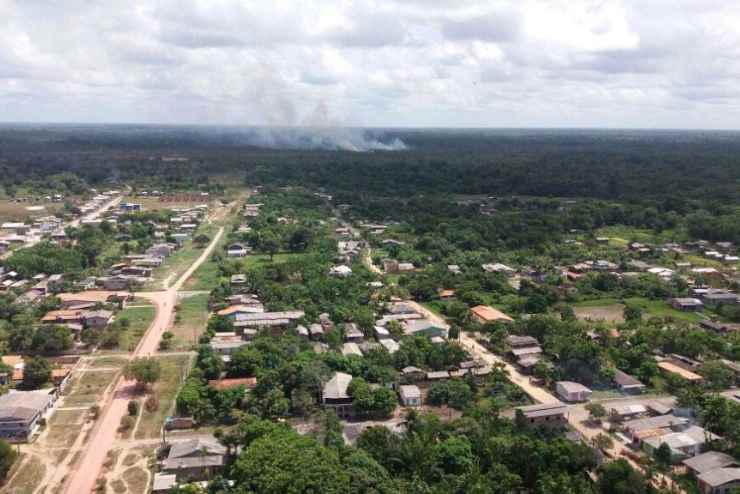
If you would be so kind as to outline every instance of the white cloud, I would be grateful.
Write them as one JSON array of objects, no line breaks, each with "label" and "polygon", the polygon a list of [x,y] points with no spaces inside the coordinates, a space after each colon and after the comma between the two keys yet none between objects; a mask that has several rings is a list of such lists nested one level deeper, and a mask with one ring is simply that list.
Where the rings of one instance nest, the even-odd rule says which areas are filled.
[{"label": "white cloud", "polygon": [[325,124],[367,125],[484,126],[740,127],[740,95],[736,82],[740,74],[740,5],[718,0],[367,0],[143,0],[139,2],[68,0],[64,2],[0,0],[0,106],[3,120],[262,124],[280,125]]}]

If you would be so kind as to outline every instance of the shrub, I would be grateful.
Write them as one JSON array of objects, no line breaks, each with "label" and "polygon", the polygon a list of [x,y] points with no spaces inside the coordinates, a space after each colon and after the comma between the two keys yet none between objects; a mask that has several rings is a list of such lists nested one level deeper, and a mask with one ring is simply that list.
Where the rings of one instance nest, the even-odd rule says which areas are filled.
[{"label": "shrub", "polygon": [[150,395],[145,402],[145,408],[147,412],[152,413],[158,410],[159,406],[159,401],[157,397],[154,395]]},{"label": "shrub", "polygon": [[132,400],[128,402],[128,412],[130,416],[134,417],[138,415],[139,411],[139,402],[136,400]]},{"label": "shrub", "polygon": [[128,415],[127,415],[123,417],[122,418],[119,427],[118,431],[123,433],[133,428],[135,422],[134,418]]}]

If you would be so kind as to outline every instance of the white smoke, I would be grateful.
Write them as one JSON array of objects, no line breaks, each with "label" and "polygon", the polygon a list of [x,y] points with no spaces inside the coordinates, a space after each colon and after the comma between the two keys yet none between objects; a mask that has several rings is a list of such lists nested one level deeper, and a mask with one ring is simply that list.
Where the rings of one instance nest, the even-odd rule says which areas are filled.
[{"label": "white smoke", "polygon": [[372,132],[362,129],[334,127],[266,127],[262,128],[247,128],[242,131],[243,143],[260,147],[283,149],[339,150],[359,152],[376,151],[398,151],[407,149],[406,145],[397,137],[386,141],[372,135]]},{"label": "white smoke", "polygon": [[292,101],[301,97],[293,92],[293,87],[270,66],[264,65],[255,75],[253,90],[250,95],[250,108],[262,116],[269,126],[245,129],[243,137],[247,144],[260,147],[292,149],[339,150],[359,152],[376,151],[398,151],[408,149],[400,138],[384,139],[382,132],[350,127],[332,117],[326,101],[322,99],[311,112],[301,118]]}]

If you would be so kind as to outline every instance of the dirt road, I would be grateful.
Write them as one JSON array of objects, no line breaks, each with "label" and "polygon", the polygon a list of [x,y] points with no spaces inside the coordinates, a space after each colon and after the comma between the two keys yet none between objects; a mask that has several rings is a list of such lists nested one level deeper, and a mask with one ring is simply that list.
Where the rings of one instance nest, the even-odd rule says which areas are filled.
[{"label": "dirt road", "polygon": [[[93,492],[97,479],[100,474],[108,452],[114,445],[121,420],[127,413],[128,402],[134,395],[134,382],[120,378],[108,402],[103,405],[101,415],[92,431],[79,464],[75,466],[62,491],[69,494],[83,494]],[[211,254],[225,231],[222,226],[201,255],[175,283],[167,291],[137,293],[137,295],[148,299],[156,306],[156,314],[155,318],[129,359],[152,355],[156,352],[161,336],[170,326],[179,288]]]}]

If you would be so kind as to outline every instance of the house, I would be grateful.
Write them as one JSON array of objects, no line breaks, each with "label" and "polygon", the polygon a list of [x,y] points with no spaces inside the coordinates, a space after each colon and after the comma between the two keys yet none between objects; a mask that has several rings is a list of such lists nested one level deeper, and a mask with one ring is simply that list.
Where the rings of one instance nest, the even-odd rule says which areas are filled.
[{"label": "house", "polygon": [[85,326],[91,328],[98,329],[105,328],[110,322],[113,316],[112,312],[108,310],[97,310],[93,311],[88,311],[83,314],[83,321]]},{"label": "house", "polygon": [[4,385],[8,385],[12,383],[17,383],[23,380],[25,362],[22,356],[18,355],[6,355],[1,357],[2,364],[6,366],[10,369],[9,373],[0,374],[0,384]]},{"label": "house", "polygon": [[222,334],[214,337],[209,341],[209,346],[217,353],[223,356],[230,356],[245,346],[250,344],[238,335],[231,336]]},{"label": "house", "polygon": [[425,377],[427,381],[435,381],[448,379],[451,377],[449,371],[432,371],[426,373]]},{"label": "house", "polygon": [[293,311],[270,312],[248,313],[236,313],[234,325],[237,328],[250,328],[273,327],[287,327],[291,322],[304,317],[305,313],[302,311],[295,310]]},{"label": "house", "polygon": [[203,439],[199,438],[173,443],[167,457],[161,464],[161,473],[175,475],[177,482],[205,481],[211,479],[223,470],[226,448],[214,439]]},{"label": "house", "polygon": [[364,356],[357,343],[352,342],[348,342],[343,344],[341,351],[342,355],[347,356],[352,356],[352,355],[361,357]]},{"label": "house", "polygon": [[459,265],[454,264],[452,265],[448,265],[447,268],[449,272],[456,275],[462,273],[461,269]]},{"label": "house", "polygon": [[56,296],[61,300],[62,308],[67,309],[86,309],[91,308],[99,304],[114,303],[119,303],[126,302],[134,297],[130,292],[122,291],[115,292],[98,290],[92,290],[75,293],[61,293]]},{"label": "house", "polygon": [[399,262],[397,266],[398,273],[399,272],[410,272],[415,270],[415,265],[414,267],[413,263],[407,262]]},{"label": "house", "polygon": [[740,463],[728,454],[716,451],[709,451],[687,459],[682,462],[689,472],[698,477],[700,475],[713,470],[720,468],[735,467],[740,466]]},{"label": "house", "polygon": [[361,342],[364,338],[364,333],[358,328],[357,324],[353,323],[346,323],[344,329],[344,337],[345,341],[353,342],[357,343]]},{"label": "house", "polygon": [[241,314],[249,314],[264,313],[264,308],[260,305],[253,305],[235,304],[237,305],[232,305],[218,311],[216,315],[228,317],[235,319]]},{"label": "house", "polygon": [[110,291],[116,291],[127,290],[133,286],[137,282],[135,277],[116,275],[103,279],[103,288]]},{"label": "house", "polygon": [[558,381],[556,384],[556,393],[564,400],[568,402],[580,402],[587,401],[591,398],[592,392],[591,390],[582,384],[570,381]]},{"label": "house", "polygon": [[531,426],[536,427],[564,427],[567,423],[567,406],[560,402],[553,404],[540,404],[517,407],[517,414],[521,413],[526,423]]},{"label": "house", "polygon": [[736,488],[740,487],[740,468],[720,468],[701,474],[697,478],[699,489],[703,494],[728,494]]},{"label": "house", "polygon": [[171,474],[155,473],[152,486],[152,493],[166,493],[170,492],[172,488],[176,486],[177,482],[176,474]]},{"label": "house", "polygon": [[247,278],[246,274],[235,274],[231,276],[230,280],[230,284],[233,286],[240,286],[246,284],[247,280]]},{"label": "house", "polygon": [[452,289],[442,289],[438,291],[438,296],[440,300],[446,301],[455,299],[456,295],[456,291]]},{"label": "house", "polygon": [[339,418],[349,418],[353,416],[353,398],[347,394],[347,390],[353,378],[350,374],[338,372],[323,386],[321,400],[324,407],[333,409]]},{"label": "house", "polygon": [[426,377],[425,373],[422,369],[412,366],[408,366],[401,369],[401,374],[406,381],[418,381],[422,380]]},{"label": "house", "polygon": [[671,303],[672,307],[678,310],[685,311],[700,311],[703,309],[703,305],[702,301],[696,298],[672,298]]},{"label": "house", "polygon": [[140,277],[147,278],[151,277],[152,272],[151,268],[140,266],[128,265],[120,268],[120,274],[124,275]]},{"label": "house", "polygon": [[165,243],[161,243],[150,246],[145,252],[147,256],[153,257],[166,258],[174,251],[175,247],[174,245]]},{"label": "house", "polygon": [[377,341],[385,348],[388,353],[392,354],[396,352],[400,349],[400,345],[395,340],[388,338],[384,338]]},{"label": "house", "polygon": [[710,292],[702,297],[704,304],[711,307],[719,307],[723,305],[737,305],[739,301],[738,294],[731,292]]},{"label": "house", "polygon": [[448,328],[445,326],[437,324],[427,319],[412,319],[404,322],[403,325],[404,334],[411,336],[424,336],[429,338],[438,337],[447,338]]},{"label": "house", "polygon": [[489,306],[483,305],[479,305],[470,309],[473,319],[481,324],[486,324],[496,322],[501,322],[508,323],[513,322],[513,319],[499,310]]},{"label": "house", "polygon": [[528,347],[539,346],[539,343],[537,339],[531,336],[508,335],[506,339],[507,344],[512,348],[519,348]]},{"label": "house", "polygon": [[399,388],[399,393],[400,401],[403,406],[410,407],[416,407],[421,406],[421,392],[417,385],[400,385]]},{"label": "house", "polygon": [[136,203],[122,202],[119,206],[120,210],[126,212],[142,211],[142,206],[140,203]]},{"label": "house", "polygon": [[345,265],[339,265],[337,266],[333,266],[329,271],[329,276],[344,277],[349,277],[352,273],[352,269]]},{"label": "house", "polygon": [[0,397],[0,438],[15,442],[26,442],[37,430],[41,421],[53,407],[57,395],[53,389],[45,389],[34,391],[23,391],[11,390]]},{"label": "house", "polygon": [[481,266],[484,271],[490,273],[501,273],[507,275],[512,275],[516,270],[504,264],[500,263],[490,263],[488,264],[484,264]]},{"label": "house", "polygon": [[50,291],[57,291],[61,289],[64,281],[64,277],[63,274],[53,274],[47,278],[47,286]]},{"label": "house", "polygon": [[666,372],[670,374],[676,375],[690,382],[701,382],[703,379],[703,377],[697,374],[677,365],[672,362],[668,361],[662,361],[657,364],[659,368]]},{"label": "house", "polygon": [[384,259],[382,262],[384,272],[390,274],[399,272],[399,265],[398,261],[390,259]]},{"label": "house", "polygon": [[227,248],[227,257],[237,257],[241,258],[246,256],[248,252],[247,247],[240,243],[232,243]]},{"label": "house", "polygon": [[622,392],[629,393],[640,393],[645,390],[645,385],[635,378],[629,375],[618,369],[615,369],[613,377],[614,381]]},{"label": "house", "polygon": [[661,435],[657,434],[644,439],[642,445],[643,449],[651,455],[663,444],[667,444],[671,451],[672,462],[680,461],[688,457],[692,457],[702,453],[705,449],[708,441],[719,439],[719,437],[696,425],[692,425],[679,431],[671,432]]},{"label": "house", "polygon": [[633,442],[635,446],[639,446],[643,439],[666,431],[679,430],[688,426],[689,419],[670,414],[656,416],[631,420],[624,422],[623,427],[624,432]]},{"label": "house", "polygon": [[324,329],[321,324],[315,323],[310,325],[309,326],[309,334],[311,339],[314,340],[322,339],[324,335]]},{"label": "house", "polygon": [[625,405],[615,405],[609,408],[609,420],[613,422],[621,422],[634,419],[647,413],[647,409],[644,405],[638,404],[627,404]]}]

